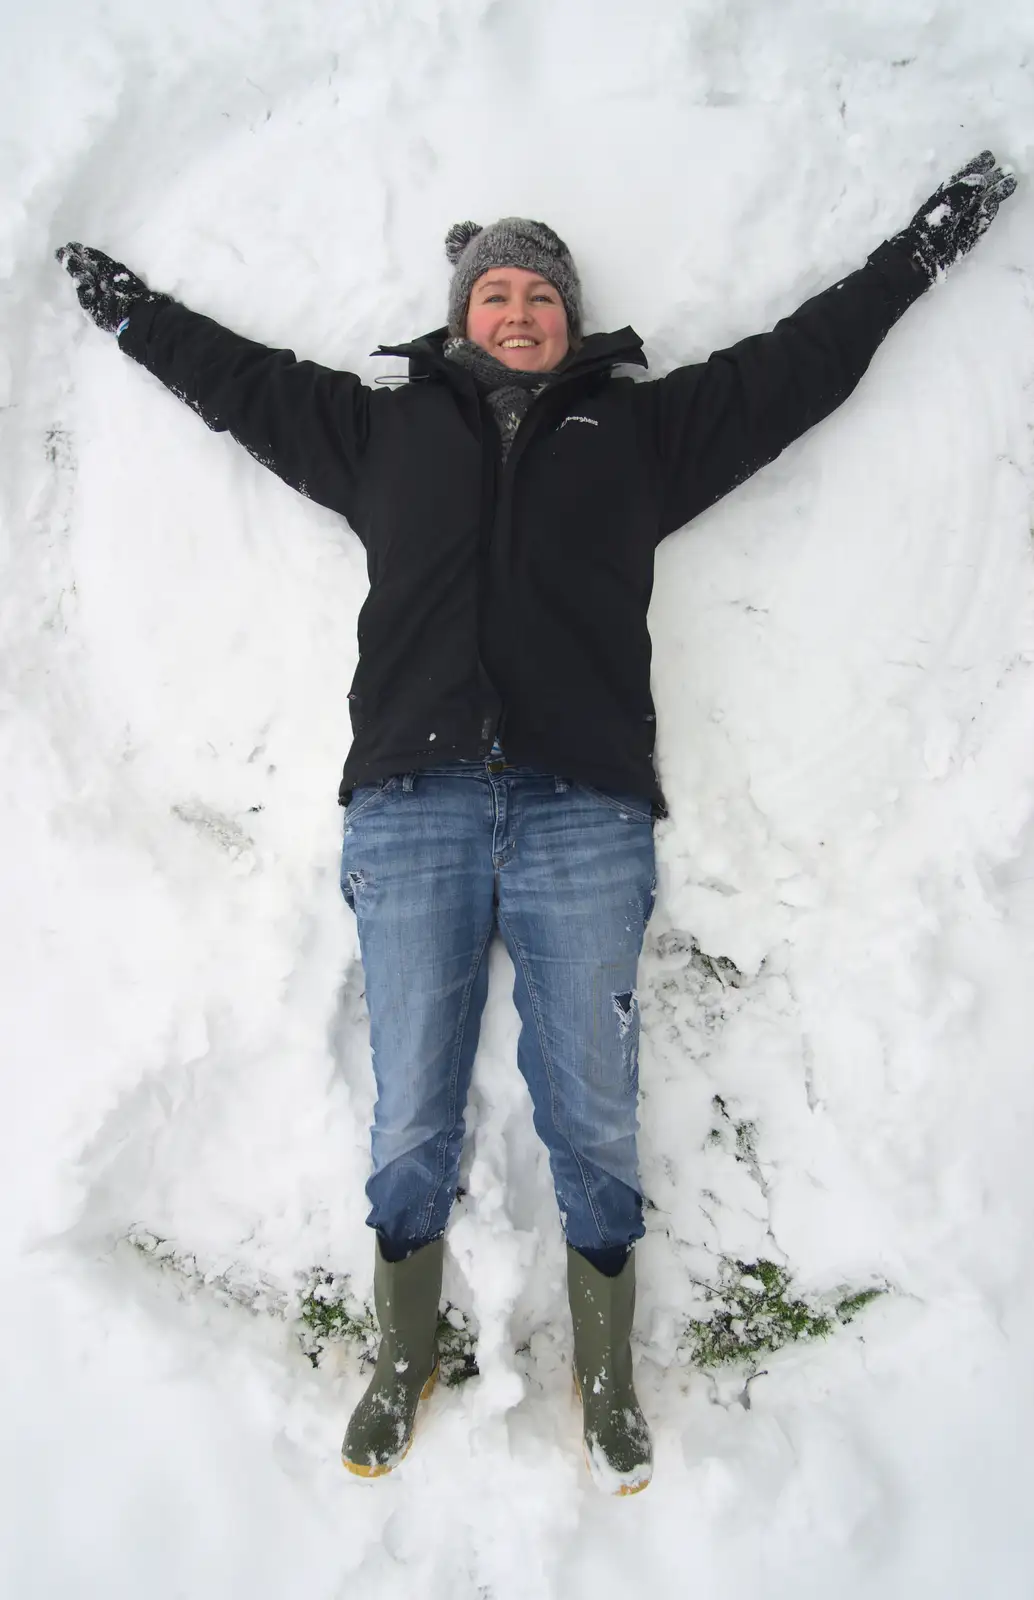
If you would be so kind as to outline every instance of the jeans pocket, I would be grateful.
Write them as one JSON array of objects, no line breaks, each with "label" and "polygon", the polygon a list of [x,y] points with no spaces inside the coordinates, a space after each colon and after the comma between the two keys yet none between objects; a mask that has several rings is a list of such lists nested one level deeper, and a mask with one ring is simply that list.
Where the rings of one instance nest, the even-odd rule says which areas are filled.
[{"label": "jeans pocket", "polygon": [[369,784],[362,784],[353,789],[351,798],[345,810],[344,817],[346,829],[354,822],[359,815],[367,811],[369,807],[388,795],[397,787],[400,781],[397,775]]},{"label": "jeans pocket", "polygon": [[576,785],[584,793],[618,813],[622,818],[630,823],[653,823],[652,801],[648,798],[640,795],[621,794],[604,791],[583,783]]}]

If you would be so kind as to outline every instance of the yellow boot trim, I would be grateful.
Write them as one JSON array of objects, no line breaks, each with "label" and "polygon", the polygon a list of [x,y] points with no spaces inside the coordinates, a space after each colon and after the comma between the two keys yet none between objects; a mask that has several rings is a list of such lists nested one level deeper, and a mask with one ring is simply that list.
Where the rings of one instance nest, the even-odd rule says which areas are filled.
[{"label": "yellow boot trim", "polygon": [[[616,1496],[629,1496],[641,1492],[648,1487],[653,1478],[649,1477],[639,1483],[621,1486],[612,1493]],[[581,1388],[577,1373],[573,1370],[574,1389],[579,1402],[582,1402]],[[592,1471],[588,1449],[583,1440],[583,1455],[587,1471],[592,1475]]]},{"label": "yellow boot trim", "polygon": [[[414,1427],[403,1451],[394,1463],[382,1465],[371,1465],[351,1462],[342,1454],[342,1464],[348,1472],[354,1475],[370,1479],[386,1475],[402,1463],[411,1447],[416,1428],[416,1417],[414,1417]],[[419,1400],[423,1400],[430,1396],[438,1380],[441,1364],[436,1360],[435,1365],[420,1393]]]}]

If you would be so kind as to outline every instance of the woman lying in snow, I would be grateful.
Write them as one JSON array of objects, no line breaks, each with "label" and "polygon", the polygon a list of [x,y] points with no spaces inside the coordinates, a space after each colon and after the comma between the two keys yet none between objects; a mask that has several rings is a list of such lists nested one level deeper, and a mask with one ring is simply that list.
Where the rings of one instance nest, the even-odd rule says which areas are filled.
[{"label": "woman lying in snow", "polygon": [[568,1248],[568,1281],[587,1459],[597,1483],[621,1494],[643,1489],[651,1477],[651,1438],[633,1388],[630,1347],[634,1302],[634,1242],[644,1233],[636,1151],[638,1055],[637,964],[655,893],[653,819],[666,813],[654,769],[648,614],[656,544],[767,463],[850,395],[889,329],[935,277],[974,245],[1016,183],[986,151],[953,177],[861,268],[762,335],[649,383],[612,375],[617,366],[646,366],[633,330],[583,335],[580,282],[569,249],[546,225],[519,218],[453,227],[446,242],[453,269],[447,328],[381,353],[408,357],[410,384],[389,392],[239,337],[161,294],[100,252],[72,243],[58,252],[90,317],[217,430],[226,430],[296,489],[345,516],[367,548],[370,590],[358,622],[359,661],[349,698],[354,739],[344,767],[342,890],[358,921],[377,1090],[368,1194],[376,1237],[375,1296],[382,1341],[372,1381],[348,1424],[342,1455],[350,1471],[372,1477],[397,1466],[409,1446],[418,1402],[434,1382],[444,1231],[457,1186],[467,1093],[487,988],[487,948],[497,926],[512,957],[521,1030],[518,1059],[549,1156]]}]

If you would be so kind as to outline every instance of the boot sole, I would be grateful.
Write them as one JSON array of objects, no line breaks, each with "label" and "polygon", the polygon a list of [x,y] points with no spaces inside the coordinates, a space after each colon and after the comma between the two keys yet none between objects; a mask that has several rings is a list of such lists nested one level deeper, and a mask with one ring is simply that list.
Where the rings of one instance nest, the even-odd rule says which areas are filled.
[{"label": "boot sole", "polygon": [[[653,1474],[634,1484],[621,1485],[616,1489],[603,1491],[609,1493],[613,1497],[626,1497],[637,1494],[645,1490],[651,1484]],[[583,1457],[587,1471],[595,1485],[597,1481],[593,1471],[588,1449],[583,1440]],[[582,1400],[581,1388],[577,1373],[572,1371],[574,1388],[580,1407]]]},{"label": "boot sole", "polygon": [[[352,1462],[342,1454],[342,1464],[349,1473],[364,1478],[372,1479],[386,1475],[399,1466],[408,1454],[416,1431],[417,1417],[415,1417],[413,1429],[403,1451],[396,1461],[383,1465],[371,1465]],[[421,1390],[418,1403],[429,1397],[436,1385],[439,1375],[439,1364],[437,1360],[432,1372]]]}]

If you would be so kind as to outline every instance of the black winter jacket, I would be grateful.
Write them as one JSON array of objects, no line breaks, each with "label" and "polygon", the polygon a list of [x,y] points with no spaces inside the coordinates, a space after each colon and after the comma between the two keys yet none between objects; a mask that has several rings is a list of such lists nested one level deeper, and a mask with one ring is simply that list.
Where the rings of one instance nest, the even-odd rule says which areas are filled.
[{"label": "black winter jacket", "polygon": [[344,516],[366,547],[370,587],[358,624],[359,661],[349,696],[353,737],[338,795],[344,804],[356,785],[458,759],[485,757],[498,735],[509,760],[605,790],[650,797],[658,815],[665,809],[653,765],[655,727],[647,620],[656,545],[773,458],[850,395],[887,331],[929,282],[903,250],[885,244],[858,270],[765,333],[652,382],[611,375],[618,365],[647,365],[633,330],[591,335],[528,409],[504,466],[498,430],[469,373],[443,356],[444,331],[378,353],[408,358],[410,382],[395,390],[371,389],[355,377],[249,341],[174,302],[146,304],[133,313],[120,345],[218,430],[226,430],[291,486]]}]

